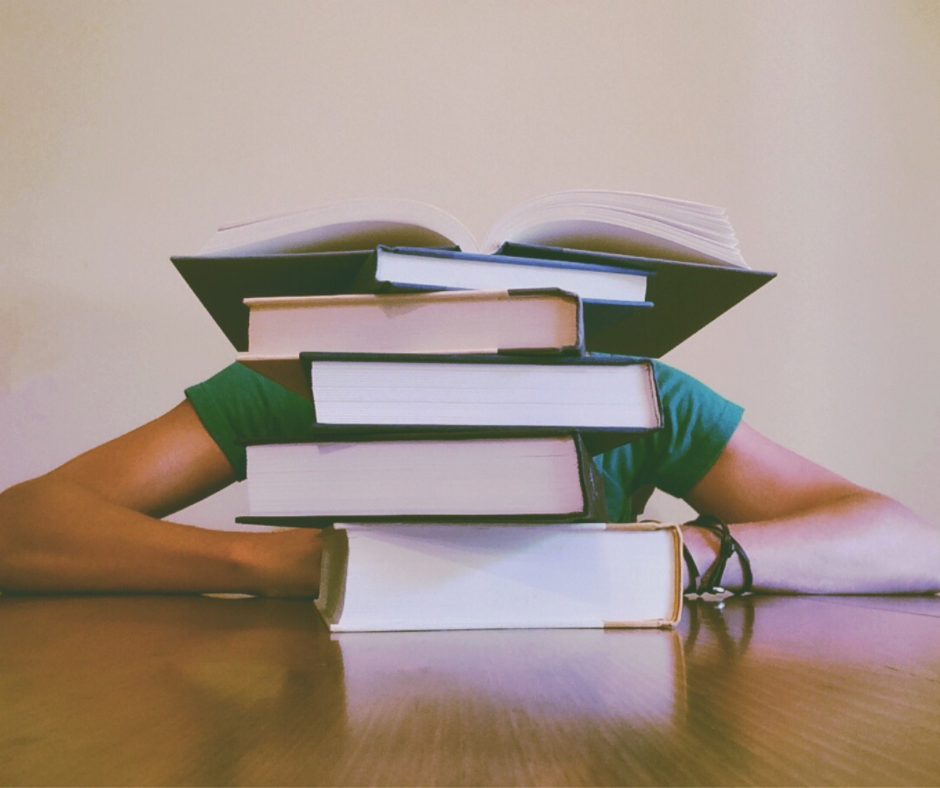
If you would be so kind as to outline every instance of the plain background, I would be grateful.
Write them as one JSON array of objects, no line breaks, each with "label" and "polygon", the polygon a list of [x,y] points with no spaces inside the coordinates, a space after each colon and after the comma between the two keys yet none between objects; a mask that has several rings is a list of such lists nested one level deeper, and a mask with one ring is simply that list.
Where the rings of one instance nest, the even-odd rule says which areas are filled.
[{"label": "plain background", "polygon": [[[36,1],[0,0],[0,489],[42,472],[173,407],[187,387],[232,361],[234,352],[167,259],[197,250],[219,224],[357,196],[401,196],[430,202],[453,213],[480,236],[499,214],[528,197],[568,188],[605,188],[654,193],[725,206],[751,267],[778,271],[778,279],[665,357],[746,407],[748,420],[767,435],[862,484],[887,492],[940,524],[940,319],[940,5],[935,2],[558,2],[458,2]],[[246,508],[242,484],[180,515],[183,521],[225,527]],[[659,495],[652,513],[679,517],[683,510]]]}]

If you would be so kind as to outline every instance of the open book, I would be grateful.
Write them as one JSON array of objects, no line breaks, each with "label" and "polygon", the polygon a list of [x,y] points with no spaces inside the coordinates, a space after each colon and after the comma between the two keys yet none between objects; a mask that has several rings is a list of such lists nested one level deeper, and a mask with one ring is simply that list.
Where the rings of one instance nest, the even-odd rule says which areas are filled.
[{"label": "open book", "polygon": [[500,217],[479,242],[461,222],[447,212],[424,203],[397,199],[364,199],[339,202],[284,215],[223,226],[205,243],[198,256],[250,256],[317,251],[342,251],[370,249],[380,244],[390,246],[457,246],[465,252],[496,253],[505,242],[640,256],[748,268],[739,252],[736,236],[723,208],[658,196],[614,191],[578,190],[555,193],[526,201]]}]

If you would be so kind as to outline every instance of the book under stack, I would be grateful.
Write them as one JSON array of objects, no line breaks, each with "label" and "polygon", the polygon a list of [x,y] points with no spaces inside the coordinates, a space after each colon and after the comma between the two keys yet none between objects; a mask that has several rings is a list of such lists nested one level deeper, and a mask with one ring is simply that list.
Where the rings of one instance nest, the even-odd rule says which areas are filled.
[{"label": "book under stack", "polygon": [[774,276],[745,268],[727,220],[719,209],[640,195],[582,192],[536,200],[503,218],[480,247],[458,223],[435,209],[405,202],[355,202],[221,229],[198,256],[172,258],[178,269],[236,348],[238,361],[313,401],[312,439],[299,443],[264,442],[247,445],[249,512],[239,522],[323,528],[324,554],[318,608],[332,631],[554,627],[672,626],[681,615],[681,535],[677,526],[608,524],[603,480],[592,458],[662,427],[661,405],[651,358],[662,354]]}]

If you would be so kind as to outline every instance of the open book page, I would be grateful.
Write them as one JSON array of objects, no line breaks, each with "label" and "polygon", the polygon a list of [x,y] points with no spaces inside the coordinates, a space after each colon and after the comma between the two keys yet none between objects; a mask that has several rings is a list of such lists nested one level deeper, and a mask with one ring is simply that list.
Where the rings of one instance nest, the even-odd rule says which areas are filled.
[{"label": "open book page", "polygon": [[476,250],[477,244],[471,232],[453,216],[438,208],[421,202],[401,199],[362,199],[344,201],[278,216],[223,226],[209,240],[198,253],[202,256],[251,255],[294,253],[310,251],[345,251],[369,249],[381,244],[393,246],[456,246]]},{"label": "open book page", "polygon": [[645,195],[583,191],[561,193],[535,199],[514,208],[496,222],[481,245],[485,252],[495,251],[506,241],[527,244],[727,265],[747,268],[738,251],[735,234],[722,209]]},{"label": "open book page", "polygon": [[747,268],[737,249],[737,241],[723,208],[650,195],[594,190],[559,192],[530,200],[508,211],[493,226],[480,244],[466,226],[447,212],[425,203],[400,199],[368,199],[343,201],[279,216],[224,226],[200,249],[199,256],[238,256],[369,249],[378,245],[427,247],[432,246],[456,246],[465,251],[493,253],[507,240],[518,243],[665,258]]}]

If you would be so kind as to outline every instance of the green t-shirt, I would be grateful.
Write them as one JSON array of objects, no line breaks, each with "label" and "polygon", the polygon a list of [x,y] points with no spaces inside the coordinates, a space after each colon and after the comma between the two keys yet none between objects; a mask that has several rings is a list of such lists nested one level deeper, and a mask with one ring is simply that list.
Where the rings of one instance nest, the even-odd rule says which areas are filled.
[{"label": "green t-shirt", "polygon": [[[661,362],[655,361],[654,367],[662,401],[664,424],[662,428],[636,441],[595,457],[595,462],[604,476],[610,521],[629,522],[636,518],[631,504],[633,494],[650,485],[677,497],[684,497],[714,464],[742,418],[743,410],[694,378]],[[240,480],[246,478],[246,454],[241,442],[308,439],[311,435],[314,415],[312,402],[235,362],[204,382],[186,389],[186,394],[207,430],[226,455]]]}]

